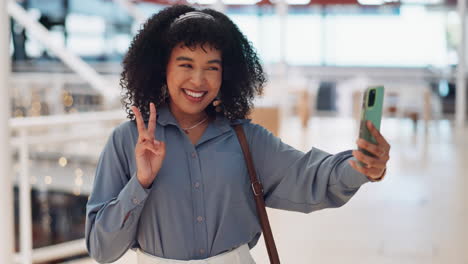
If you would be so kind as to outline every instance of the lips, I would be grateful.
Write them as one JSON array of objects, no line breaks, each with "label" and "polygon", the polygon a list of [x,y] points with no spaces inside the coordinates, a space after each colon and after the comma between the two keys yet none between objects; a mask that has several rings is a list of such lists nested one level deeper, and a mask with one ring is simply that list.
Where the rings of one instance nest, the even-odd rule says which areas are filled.
[{"label": "lips", "polygon": [[199,102],[202,101],[202,100],[207,93],[207,91],[196,91],[183,88],[184,89],[182,89],[186,97],[187,98],[191,101],[195,102]]}]

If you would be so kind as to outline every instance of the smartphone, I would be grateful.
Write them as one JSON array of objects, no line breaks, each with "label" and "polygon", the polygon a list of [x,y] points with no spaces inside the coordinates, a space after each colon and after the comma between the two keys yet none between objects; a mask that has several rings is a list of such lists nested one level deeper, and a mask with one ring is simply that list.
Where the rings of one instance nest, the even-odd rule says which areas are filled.
[{"label": "smartphone", "polygon": [[[370,120],[376,128],[380,131],[380,127],[382,115],[383,102],[384,94],[384,86],[377,86],[375,87],[369,87],[364,93],[362,106],[361,113],[361,119],[360,124],[359,137],[365,140],[374,144],[377,144],[377,142],[370,132],[366,124],[366,120]],[[364,154],[375,157],[374,155],[363,149],[359,148]],[[367,166],[363,162],[357,162],[362,166]]]}]

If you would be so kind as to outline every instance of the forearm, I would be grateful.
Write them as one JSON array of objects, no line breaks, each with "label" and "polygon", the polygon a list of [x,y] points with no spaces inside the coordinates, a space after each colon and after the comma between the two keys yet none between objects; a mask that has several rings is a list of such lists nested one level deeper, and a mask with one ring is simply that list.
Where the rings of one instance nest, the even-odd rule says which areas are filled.
[{"label": "forearm", "polygon": [[315,148],[310,151],[299,158],[282,171],[278,171],[271,179],[276,179],[273,185],[274,189],[266,197],[267,205],[274,208],[297,211],[307,213],[325,208],[332,208],[341,206],[347,202],[357,191],[361,185],[368,181],[366,177],[353,169],[346,161],[353,156],[347,151],[332,155]]},{"label": "forearm", "polygon": [[97,204],[91,199],[88,205],[87,211],[86,236],[87,247],[91,256],[99,262],[111,262],[121,257],[134,242],[140,217],[144,203],[148,195],[149,191],[144,189],[135,177],[132,177],[116,198],[105,203]]}]

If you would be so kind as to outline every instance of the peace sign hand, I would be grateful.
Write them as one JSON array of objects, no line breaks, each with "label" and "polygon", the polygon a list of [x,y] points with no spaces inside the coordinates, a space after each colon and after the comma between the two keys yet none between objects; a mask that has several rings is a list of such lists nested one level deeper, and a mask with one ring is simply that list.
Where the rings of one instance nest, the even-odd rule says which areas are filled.
[{"label": "peace sign hand", "polygon": [[150,116],[147,130],[146,128],[141,114],[137,107],[133,106],[131,108],[135,115],[139,136],[135,148],[135,156],[137,168],[137,179],[144,188],[148,188],[153,182],[162,165],[165,155],[165,143],[161,141],[157,141],[154,137],[156,128],[156,109],[153,103],[150,103]]},{"label": "peace sign hand", "polygon": [[365,154],[359,150],[353,150],[352,155],[359,161],[360,161],[368,166],[360,166],[357,162],[350,160],[348,161],[353,168],[367,176],[371,181],[378,181],[382,180],[385,175],[387,162],[388,162],[390,158],[389,154],[391,146],[378,130],[375,127],[370,121],[367,121],[366,124],[370,132],[376,140],[377,144],[371,143],[361,138],[357,140],[357,144],[359,148],[363,149],[374,155],[374,157]]}]

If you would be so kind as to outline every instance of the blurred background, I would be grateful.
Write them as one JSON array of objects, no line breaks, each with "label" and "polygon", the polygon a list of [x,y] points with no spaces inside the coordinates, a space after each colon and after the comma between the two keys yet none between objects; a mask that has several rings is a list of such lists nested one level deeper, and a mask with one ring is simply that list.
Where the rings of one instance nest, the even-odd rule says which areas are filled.
[{"label": "blurred background", "polygon": [[[251,118],[266,127],[285,142],[303,151],[316,147],[332,153],[355,148],[363,90],[370,86],[385,85],[384,113],[381,131],[392,146],[386,179],[380,183],[367,183],[343,208],[322,210],[308,215],[268,209],[282,263],[446,263],[451,264],[468,263],[468,193],[468,141],[466,79],[466,0],[154,0],[0,0],[0,113],[0,136],[2,148],[0,164],[0,263],[96,263],[87,256],[84,240],[85,207],[92,185],[98,157],[112,129],[127,119],[120,103],[120,85],[121,61],[132,39],[145,19],[167,6],[180,3],[213,8],[226,13],[251,41],[257,51],[268,74],[268,82],[263,97],[257,99]],[[252,252],[258,264],[269,262],[262,238]],[[129,251],[117,263],[136,263],[134,252]]]}]

